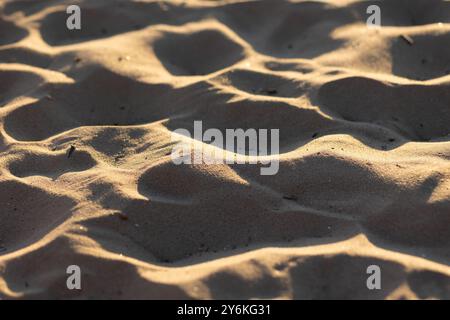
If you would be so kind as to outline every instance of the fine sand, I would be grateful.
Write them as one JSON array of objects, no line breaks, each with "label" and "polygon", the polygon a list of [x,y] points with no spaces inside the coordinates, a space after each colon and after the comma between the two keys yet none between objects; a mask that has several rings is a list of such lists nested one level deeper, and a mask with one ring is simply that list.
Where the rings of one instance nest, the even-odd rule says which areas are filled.
[{"label": "fine sand", "polygon": [[[0,24],[0,298],[127,299],[134,298],[167,299],[175,298],[228,299],[271,298],[292,299],[450,299],[450,2],[438,0],[335,1],[231,0],[216,1],[2,0]],[[262,177],[258,164],[175,165],[171,159],[171,133],[178,128],[192,129],[194,121],[201,120],[204,128],[280,129],[280,165],[278,175]],[[66,7],[77,2],[82,10],[82,30],[69,31],[66,27]],[[82,273],[82,290],[67,290],[67,266],[78,265]],[[380,266],[382,290],[368,290],[366,283],[369,265]],[[366,27],[368,4],[381,6],[382,28]]]}]

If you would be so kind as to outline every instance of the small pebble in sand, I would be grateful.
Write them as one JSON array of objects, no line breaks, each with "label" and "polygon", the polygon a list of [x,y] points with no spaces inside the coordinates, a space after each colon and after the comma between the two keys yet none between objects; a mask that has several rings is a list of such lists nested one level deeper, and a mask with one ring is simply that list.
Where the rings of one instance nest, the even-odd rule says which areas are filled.
[{"label": "small pebble in sand", "polygon": [[132,59],[131,58],[130,56],[126,56],[124,57],[119,57],[118,60],[120,62],[124,60],[128,61]]},{"label": "small pebble in sand", "polygon": [[70,158],[76,149],[76,147],[72,145],[71,145],[68,151],[68,156],[66,157]]},{"label": "small pebble in sand", "polygon": [[277,89],[273,88],[265,88],[267,89],[263,89],[262,92],[270,95],[276,95],[278,93]]},{"label": "small pebble in sand", "polygon": [[412,46],[414,43],[414,41],[410,36],[406,35],[401,35],[400,38],[404,40],[408,45]]},{"label": "small pebble in sand", "polygon": [[120,219],[120,220],[127,221],[129,219],[127,215],[123,213],[119,213],[117,214]]}]

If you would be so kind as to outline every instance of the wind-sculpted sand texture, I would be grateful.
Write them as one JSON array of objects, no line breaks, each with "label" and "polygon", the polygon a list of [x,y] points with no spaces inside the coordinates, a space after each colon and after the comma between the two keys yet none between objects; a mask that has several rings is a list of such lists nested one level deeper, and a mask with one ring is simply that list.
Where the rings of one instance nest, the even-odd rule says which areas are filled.
[{"label": "wind-sculpted sand texture", "polygon": [[[377,299],[450,298],[450,2],[434,0],[338,1],[111,1],[2,0],[0,28],[0,298],[85,298],[214,298]],[[275,176],[262,176],[257,164],[175,165],[171,159],[171,132],[182,127],[191,131],[195,121],[202,121],[205,128],[280,129],[280,169]],[[78,4],[82,10],[82,31],[66,29],[67,5]],[[82,291],[66,289],[66,267],[77,264],[82,270]],[[366,7],[372,3],[382,7],[382,28],[376,29],[366,27]],[[368,290],[366,268],[371,265],[381,266],[382,290]]]}]

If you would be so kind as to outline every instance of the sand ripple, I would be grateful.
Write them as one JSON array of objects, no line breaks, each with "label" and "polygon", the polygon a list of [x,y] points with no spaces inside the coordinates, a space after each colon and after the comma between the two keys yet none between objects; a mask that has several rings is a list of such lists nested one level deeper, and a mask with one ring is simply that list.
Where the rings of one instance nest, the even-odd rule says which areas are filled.
[{"label": "sand ripple", "polygon": [[[399,298],[450,298],[450,48],[450,3],[445,1],[373,1],[382,7],[384,27],[376,30],[365,28],[366,4],[359,1],[199,1],[81,1],[84,29],[72,32],[65,28],[65,1],[20,1],[0,1],[0,203],[0,297],[11,298],[350,298],[374,299]],[[204,129],[251,128],[280,129],[280,170],[276,176],[260,176],[257,165],[205,165],[175,166],[171,161],[171,131],[181,128],[192,130],[195,120],[202,120]],[[65,289],[66,266],[77,263],[85,271],[84,290],[75,292]],[[375,263],[383,270],[382,291],[371,291],[366,289],[366,268]],[[414,43],[405,42],[406,34]]]}]

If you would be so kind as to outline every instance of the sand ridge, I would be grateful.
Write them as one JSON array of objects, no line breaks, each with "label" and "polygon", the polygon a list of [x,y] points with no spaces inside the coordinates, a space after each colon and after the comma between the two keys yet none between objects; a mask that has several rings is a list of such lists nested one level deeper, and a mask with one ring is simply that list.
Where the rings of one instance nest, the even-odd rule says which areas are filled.
[{"label": "sand ridge", "polygon": [[[383,28],[371,29],[365,25],[367,1],[122,1],[0,0],[0,215],[0,298],[140,298],[161,299],[180,298],[411,299],[450,298],[450,65],[449,54],[450,1],[412,0],[368,1],[381,7]],[[199,119],[206,128],[280,129],[280,169],[275,176],[261,176],[259,167],[251,164],[175,165],[171,160],[171,132],[182,127],[191,131]],[[66,288],[67,265],[78,264],[83,271],[83,290],[71,291]],[[65,29],[67,5],[76,3],[82,8],[82,31]],[[383,272],[382,290],[368,291],[366,267],[379,264]]]}]

